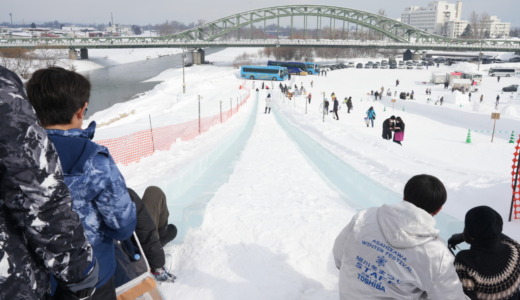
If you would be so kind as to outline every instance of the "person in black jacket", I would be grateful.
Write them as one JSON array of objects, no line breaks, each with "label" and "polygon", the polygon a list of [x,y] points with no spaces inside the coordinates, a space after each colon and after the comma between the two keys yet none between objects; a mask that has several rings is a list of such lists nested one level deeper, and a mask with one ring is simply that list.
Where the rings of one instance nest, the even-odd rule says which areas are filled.
[{"label": "person in black jacket", "polygon": [[[166,205],[166,198],[163,192],[160,188],[153,186],[149,186],[146,190],[142,200],[135,191],[129,188],[128,191],[132,201],[136,204],[137,222],[135,231],[151,269],[152,273],[158,281],[168,281],[173,282],[176,277],[168,272],[164,267],[165,263],[165,255],[163,247],[164,245],[174,239],[177,233],[177,228],[172,224],[167,224],[164,230],[166,235],[161,238],[157,225],[160,222],[155,221],[153,217],[156,208],[152,208],[152,213],[151,215],[147,207],[157,207],[161,211],[159,215],[165,216],[166,223],[168,216],[168,209]],[[121,242],[126,251],[132,258],[137,250],[134,244],[135,249],[128,249],[132,247],[128,242]]]},{"label": "person in black jacket", "polygon": [[337,120],[339,120],[338,112],[339,106],[339,101],[338,101],[336,96],[333,96],[333,118]]},{"label": "person in black jacket", "polygon": [[384,121],[382,125],[383,128],[382,135],[383,138],[388,140],[392,139],[392,130],[394,130],[394,127],[395,117],[393,114],[392,116]]},{"label": "person in black jacket", "polygon": [[448,245],[451,249],[455,249],[456,245],[464,241],[471,245],[469,250],[463,250],[457,253],[454,264],[457,273],[462,283],[465,294],[472,299],[516,300],[520,299],[520,244],[502,233],[503,223],[502,217],[489,206],[479,206],[467,211],[465,218],[465,227],[463,233],[455,234],[448,240]]},{"label": "person in black jacket", "polygon": [[0,144],[0,299],[19,299],[32,300],[45,299],[50,293],[51,273],[57,281],[70,295],[69,300],[91,295],[98,280],[98,268],[91,245],[86,239],[81,221],[71,207],[71,199],[69,190],[64,182],[63,173],[56,151],[43,128],[39,124],[34,111],[28,100],[21,81],[16,74],[0,66]]}]

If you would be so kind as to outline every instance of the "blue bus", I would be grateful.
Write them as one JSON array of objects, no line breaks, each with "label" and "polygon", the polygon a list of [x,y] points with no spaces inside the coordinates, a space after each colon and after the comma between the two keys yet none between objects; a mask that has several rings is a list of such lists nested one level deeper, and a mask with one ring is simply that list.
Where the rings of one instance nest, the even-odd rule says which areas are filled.
[{"label": "blue bus", "polygon": [[307,67],[305,63],[301,62],[293,62],[273,61],[268,61],[267,65],[270,66],[278,66],[285,67],[288,69],[288,73],[290,74],[303,75],[307,75]]},{"label": "blue bus", "polygon": [[306,67],[307,69],[307,73],[313,75],[314,75],[318,74],[319,70],[319,69],[318,65],[312,62],[305,62]]},{"label": "blue bus", "polygon": [[277,81],[281,81],[285,80],[288,76],[288,72],[287,68],[278,66],[251,66],[245,65],[247,66],[241,66],[240,72],[240,76],[243,78],[256,79],[260,79]]}]

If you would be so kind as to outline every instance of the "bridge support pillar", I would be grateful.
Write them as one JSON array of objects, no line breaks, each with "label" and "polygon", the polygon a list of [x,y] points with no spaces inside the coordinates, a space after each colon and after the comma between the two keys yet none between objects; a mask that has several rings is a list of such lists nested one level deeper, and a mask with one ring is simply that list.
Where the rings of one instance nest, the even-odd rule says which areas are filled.
[{"label": "bridge support pillar", "polygon": [[86,48],[81,48],[80,51],[80,58],[83,59],[88,59],[88,49]]},{"label": "bridge support pillar", "polygon": [[199,64],[204,64],[205,60],[205,51],[202,49],[198,49],[192,53],[193,63],[196,64],[201,65]]},{"label": "bridge support pillar", "polygon": [[73,60],[77,60],[78,59],[78,55],[76,54],[78,54],[75,49],[69,49],[69,59]]}]

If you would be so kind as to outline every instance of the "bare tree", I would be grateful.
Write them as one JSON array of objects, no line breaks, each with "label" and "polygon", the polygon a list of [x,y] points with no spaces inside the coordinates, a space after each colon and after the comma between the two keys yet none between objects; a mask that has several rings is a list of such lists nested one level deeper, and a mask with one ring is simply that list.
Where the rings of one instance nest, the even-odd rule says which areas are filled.
[{"label": "bare tree", "polygon": [[36,52],[36,57],[39,61],[39,65],[43,67],[52,67],[56,66],[60,59],[64,58],[66,57],[65,52],[65,50],[61,49],[38,48]]},{"label": "bare tree", "polygon": [[472,32],[471,36],[468,38],[479,38],[479,37],[481,34],[481,23],[479,15],[476,11],[472,11],[470,14],[469,19],[469,25],[471,26]]},{"label": "bare tree", "polygon": [[489,38],[490,34],[491,33],[487,31],[487,25],[488,25],[490,21],[490,15],[484,12],[480,14],[479,19],[480,34],[479,37],[481,39],[485,38]]},{"label": "bare tree", "polygon": [[7,48],[3,49],[0,49],[0,64],[6,68],[10,69],[24,78],[28,78],[30,74],[30,71],[34,64],[35,58],[32,51],[26,49],[20,48]]}]

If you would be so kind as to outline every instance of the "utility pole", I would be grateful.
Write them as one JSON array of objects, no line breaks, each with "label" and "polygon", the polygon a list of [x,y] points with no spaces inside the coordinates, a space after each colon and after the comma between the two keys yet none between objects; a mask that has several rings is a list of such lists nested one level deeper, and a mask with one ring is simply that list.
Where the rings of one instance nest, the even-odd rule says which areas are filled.
[{"label": "utility pole", "polygon": [[184,47],[182,50],[182,66],[183,82],[183,94],[185,94],[186,87],[185,78],[185,58]]},{"label": "utility pole", "polygon": [[12,15],[12,13],[9,13],[10,16],[11,26],[13,26]]}]

